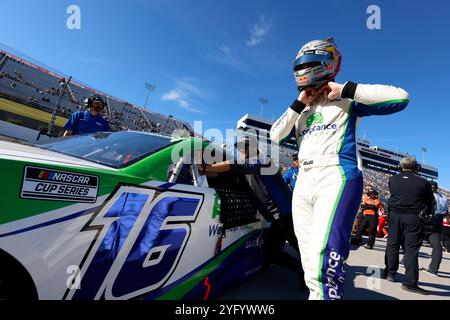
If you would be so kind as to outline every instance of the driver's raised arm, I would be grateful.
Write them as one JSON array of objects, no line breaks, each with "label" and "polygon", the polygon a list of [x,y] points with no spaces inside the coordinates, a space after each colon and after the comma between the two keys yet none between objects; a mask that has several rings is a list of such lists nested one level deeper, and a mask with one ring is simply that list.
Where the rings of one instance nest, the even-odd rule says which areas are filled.
[{"label": "driver's raised arm", "polygon": [[406,108],[409,102],[409,94],[404,90],[400,88],[392,86],[375,84],[376,85],[363,84],[359,84],[348,81],[342,86],[341,97],[353,100],[353,107],[359,117],[374,115],[386,115],[398,112]]},{"label": "driver's raised arm", "polygon": [[295,124],[301,113],[306,106],[305,104],[300,101],[296,99],[288,109],[283,114],[272,126],[270,132],[270,137],[272,142],[278,144],[282,143],[294,135]]}]

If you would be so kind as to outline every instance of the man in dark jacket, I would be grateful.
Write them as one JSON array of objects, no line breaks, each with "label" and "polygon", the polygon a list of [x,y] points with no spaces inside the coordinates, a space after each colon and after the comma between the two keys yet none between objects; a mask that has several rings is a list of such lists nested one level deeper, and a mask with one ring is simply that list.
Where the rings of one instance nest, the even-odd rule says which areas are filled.
[{"label": "man in dark jacket", "polygon": [[385,259],[386,261],[385,278],[390,281],[394,281],[394,276],[398,269],[399,261],[399,248],[403,237],[405,252],[404,259],[406,271],[405,272],[405,278],[402,287],[405,290],[421,294],[428,294],[425,290],[421,288],[417,285],[419,276],[418,255],[423,239],[423,227],[420,217],[423,213],[431,213],[434,198],[430,183],[416,174],[420,168],[414,157],[406,157],[400,160],[400,173],[391,177],[389,180],[390,197],[388,204],[390,209],[389,224],[389,232],[387,243]]},{"label": "man in dark jacket", "polygon": [[289,187],[284,181],[279,171],[271,174],[264,173],[264,168],[270,168],[270,163],[262,164],[259,158],[256,139],[250,136],[245,136],[236,143],[237,148],[245,162],[237,164],[227,161],[210,165],[199,165],[199,173],[209,175],[229,172],[234,175],[244,175],[249,188],[252,192],[254,201],[263,218],[271,223],[264,245],[265,267],[275,264],[299,274],[299,289],[306,289],[303,271],[300,259],[294,257],[283,251],[286,241],[299,253],[298,242],[294,232],[292,217],[292,193]]}]

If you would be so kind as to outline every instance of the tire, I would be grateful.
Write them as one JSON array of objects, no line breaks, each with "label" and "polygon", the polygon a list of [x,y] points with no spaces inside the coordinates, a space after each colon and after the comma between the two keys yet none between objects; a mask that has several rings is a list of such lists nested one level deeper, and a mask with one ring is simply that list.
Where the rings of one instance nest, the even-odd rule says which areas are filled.
[{"label": "tire", "polygon": [[37,300],[38,298],[37,292],[31,277],[23,266],[11,256],[0,249],[0,300]]}]

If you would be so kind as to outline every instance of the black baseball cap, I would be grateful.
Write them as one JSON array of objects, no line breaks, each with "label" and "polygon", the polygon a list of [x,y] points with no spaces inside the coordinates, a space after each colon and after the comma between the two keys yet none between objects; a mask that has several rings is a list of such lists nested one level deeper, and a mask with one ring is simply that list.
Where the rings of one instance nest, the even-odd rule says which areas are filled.
[{"label": "black baseball cap", "polygon": [[86,105],[89,106],[93,103],[96,102],[101,102],[104,107],[106,104],[102,97],[98,95],[92,95],[86,99],[85,102]]},{"label": "black baseball cap", "polygon": [[430,183],[432,187],[438,188],[438,186],[437,182],[433,181],[430,182]]},{"label": "black baseball cap", "polygon": [[295,161],[296,160],[298,160],[298,152],[296,152],[291,155],[291,159]]}]

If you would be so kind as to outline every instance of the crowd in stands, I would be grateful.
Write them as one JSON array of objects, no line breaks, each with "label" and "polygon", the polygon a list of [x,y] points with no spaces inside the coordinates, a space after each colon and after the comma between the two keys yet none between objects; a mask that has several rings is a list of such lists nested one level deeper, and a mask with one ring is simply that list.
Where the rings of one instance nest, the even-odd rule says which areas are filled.
[{"label": "crowd in stands", "polygon": [[[57,115],[68,118],[73,112],[83,110],[84,106],[83,103],[85,99],[93,94],[98,92],[72,80],[62,96],[63,83],[67,81],[66,78],[44,70],[4,52],[0,52],[0,96],[7,98],[11,98],[24,104],[44,110],[51,113],[54,111],[59,96],[61,95],[61,100],[60,106],[56,113]],[[127,130],[148,131],[170,133],[174,130],[180,128],[186,128],[186,124],[172,118],[171,121],[167,121],[168,117],[160,114],[141,109],[129,103],[110,96],[103,95],[109,106],[105,110],[105,116],[109,122],[113,130]]]},{"label": "crowd in stands", "polygon": [[[22,96],[23,97],[20,93],[22,93],[22,87],[18,88],[18,84],[28,87],[27,93],[31,94],[26,97],[26,101],[31,104],[35,106],[43,107],[45,109],[50,109],[45,106],[51,102],[51,97],[59,97],[61,90],[59,87],[55,86],[45,88],[29,80],[24,76],[23,72],[20,72],[15,69],[15,70],[11,72],[5,71],[0,71],[0,80],[4,80],[0,82],[3,86],[8,84],[7,80],[9,80],[9,87],[15,90],[19,94],[18,97]],[[75,110],[73,105],[71,110],[70,106],[66,106],[61,108],[57,113],[59,115],[68,117]],[[58,82],[61,86],[64,80],[63,78]],[[78,104],[80,101],[73,101],[72,100],[73,104]],[[2,88],[0,85],[0,93]]]},{"label": "crowd in stands", "polygon": [[[390,197],[389,188],[389,179],[391,176],[391,174],[367,168],[363,168],[364,183],[364,187],[371,186],[378,192],[381,202],[385,205]],[[288,149],[280,148],[280,160],[275,162],[279,167],[283,173],[289,168],[292,162]],[[450,200],[450,191],[440,187],[440,191]],[[281,155],[285,155],[287,158],[282,161]]]},{"label": "crowd in stands", "polygon": [[[363,168],[364,182],[365,186],[371,185],[379,194],[380,199],[385,205],[390,196],[389,189],[389,179],[392,175],[387,173],[367,168]],[[450,191],[449,191],[441,187],[439,189],[450,201]]]},{"label": "crowd in stands", "polygon": [[379,193],[380,200],[384,203],[386,203],[389,197],[389,178],[391,175],[383,172],[370,169],[364,168],[363,172],[364,178],[364,182],[365,186],[370,185]]}]

